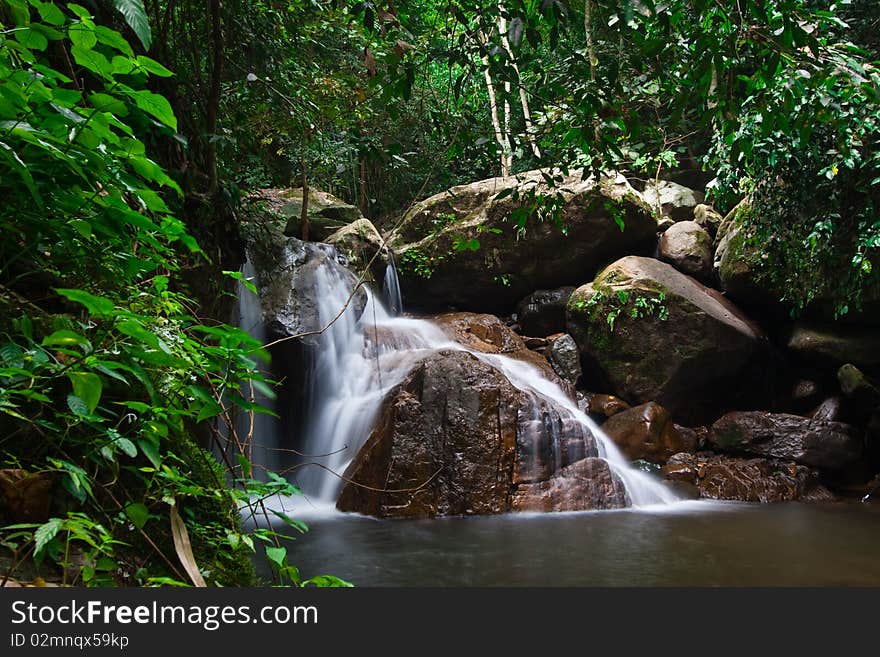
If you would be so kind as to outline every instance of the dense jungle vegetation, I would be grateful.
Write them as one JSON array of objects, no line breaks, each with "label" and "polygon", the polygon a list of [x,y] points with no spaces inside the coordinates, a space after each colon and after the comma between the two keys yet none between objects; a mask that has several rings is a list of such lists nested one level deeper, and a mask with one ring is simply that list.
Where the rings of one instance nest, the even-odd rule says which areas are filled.
[{"label": "dense jungle vegetation", "polygon": [[[298,492],[290,482],[250,461],[253,438],[236,419],[261,412],[253,392],[272,393],[257,364],[268,356],[247,333],[228,324],[244,257],[237,219],[243,197],[255,189],[303,186],[323,189],[355,205],[381,229],[389,227],[413,202],[456,184],[543,167],[592,172],[612,169],[645,181],[661,177],[710,184],[710,201],[724,213],[748,195],[750,239],[762,244],[780,311],[797,314],[816,307],[843,322],[877,298],[880,238],[880,73],[880,5],[874,1],[742,0],[734,3],[709,0],[419,0],[390,2],[191,0],[0,0],[0,521],[0,580],[90,585],[247,585],[256,582],[250,556],[264,551],[280,584],[325,586],[346,583],[331,576],[297,572],[279,538],[306,529],[300,521],[261,507],[268,496]],[[245,528],[239,509],[272,517],[274,530]]]}]

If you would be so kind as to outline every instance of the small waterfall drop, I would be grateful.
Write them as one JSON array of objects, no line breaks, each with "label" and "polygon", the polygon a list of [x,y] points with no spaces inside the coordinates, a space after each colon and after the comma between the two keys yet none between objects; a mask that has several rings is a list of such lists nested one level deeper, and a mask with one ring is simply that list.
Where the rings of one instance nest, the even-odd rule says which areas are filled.
[{"label": "small waterfall drop", "polygon": [[383,296],[387,305],[388,313],[392,316],[398,316],[402,314],[403,310],[402,298],[396,266],[393,254],[389,249],[389,261],[385,271],[383,286]]},{"label": "small waterfall drop", "polygon": [[[636,507],[670,503],[679,499],[670,489],[651,476],[632,468],[614,444],[557,384],[547,379],[537,367],[503,355],[478,352],[451,340],[440,328],[429,321],[395,316],[366,287],[363,307],[357,303],[351,275],[330,253],[315,270],[315,299],[321,327],[327,327],[317,338],[306,387],[308,397],[303,445],[309,463],[302,466],[295,478],[305,493],[318,502],[334,503],[344,483],[339,477],[368,438],[386,394],[404,379],[414,366],[429,353],[445,349],[467,351],[504,374],[513,386],[536,397],[556,409],[563,421],[579,425],[580,434],[594,437],[598,452],[624,484],[631,504]],[[387,269],[384,288],[393,308],[400,308],[399,286],[392,262]]]}]

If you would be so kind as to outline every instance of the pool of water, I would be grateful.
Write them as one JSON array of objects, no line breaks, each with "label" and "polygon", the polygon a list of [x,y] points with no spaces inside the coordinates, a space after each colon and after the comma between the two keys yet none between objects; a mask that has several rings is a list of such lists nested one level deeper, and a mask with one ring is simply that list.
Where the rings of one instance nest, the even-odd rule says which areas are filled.
[{"label": "pool of water", "polygon": [[787,504],[761,505],[739,503],[687,502],[653,510],[463,517],[417,520],[379,520],[353,514],[310,511],[301,499],[285,510],[293,516],[306,519],[311,531],[288,544],[290,560],[306,576],[329,573],[365,586],[880,586],[880,506],[843,503],[828,505]]}]

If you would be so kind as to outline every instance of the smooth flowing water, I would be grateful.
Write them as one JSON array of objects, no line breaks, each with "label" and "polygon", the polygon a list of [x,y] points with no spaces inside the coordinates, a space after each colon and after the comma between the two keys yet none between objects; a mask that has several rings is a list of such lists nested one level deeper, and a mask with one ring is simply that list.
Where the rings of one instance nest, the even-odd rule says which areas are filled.
[{"label": "smooth flowing water", "polygon": [[320,325],[328,327],[317,339],[314,364],[309,370],[307,388],[309,396],[304,448],[312,464],[301,469],[296,481],[304,491],[320,502],[334,502],[343,485],[339,477],[368,437],[385,395],[404,378],[416,363],[432,352],[443,350],[465,350],[502,372],[512,385],[530,395],[536,406],[550,405],[563,421],[578,424],[578,434],[606,460],[624,485],[631,505],[642,507],[675,502],[678,498],[670,489],[651,476],[631,467],[613,443],[561,388],[533,365],[499,354],[483,354],[452,341],[440,328],[428,321],[397,316],[400,309],[399,287],[392,263],[385,279],[386,293],[395,307],[391,313],[367,288],[365,305],[361,313],[354,300],[352,275],[337,262],[331,251],[315,270],[315,299]]},{"label": "smooth flowing water", "polygon": [[[793,503],[766,505],[738,503],[685,502],[651,511],[629,510],[552,514],[527,514],[422,520],[378,520],[352,514],[308,516],[309,506],[300,498],[289,511],[307,521],[311,531],[289,544],[290,559],[304,575],[330,573],[362,586],[880,586],[880,505],[838,504],[823,506]],[[270,577],[264,564],[263,576]]]}]

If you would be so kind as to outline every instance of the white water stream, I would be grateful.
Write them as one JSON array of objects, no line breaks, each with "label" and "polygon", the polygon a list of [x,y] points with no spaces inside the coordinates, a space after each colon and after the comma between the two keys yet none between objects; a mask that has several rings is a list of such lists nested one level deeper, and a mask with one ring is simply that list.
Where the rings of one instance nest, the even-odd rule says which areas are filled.
[{"label": "white water stream", "polygon": [[[335,254],[331,253],[315,271],[315,300],[321,326],[329,326],[318,338],[314,361],[308,373],[305,437],[301,444],[310,461],[321,464],[301,467],[296,478],[304,493],[317,503],[333,504],[344,483],[339,477],[367,439],[386,393],[404,379],[416,363],[431,353],[440,350],[464,350],[502,372],[512,385],[538,398],[555,409],[563,421],[579,424],[582,434],[594,436],[599,456],[605,459],[624,484],[632,505],[639,508],[678,501],[677,496],[657,479],[630,466],[613,443],[587,415],[583,413],[558,385],[547,379],[539,369],[527,363],[502,355],[477,352],[451,340],[440,328],[428,321],[397,316],[400,311],[400,294],[395,270],[391,266],[385,280],[385,293],[394,309],[392,313],[366,288],[366,305],[359,316],[350,273],[336,262]],[[347,303],[347,309],[337,320],[332,322]]]}]

